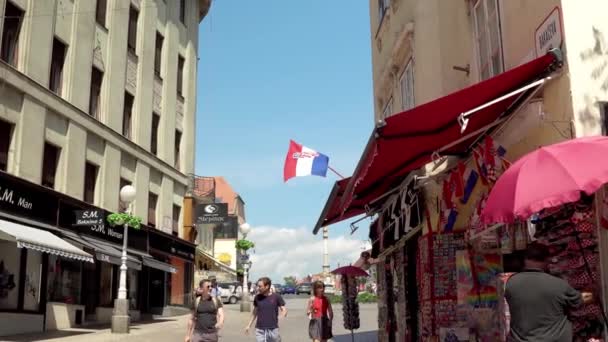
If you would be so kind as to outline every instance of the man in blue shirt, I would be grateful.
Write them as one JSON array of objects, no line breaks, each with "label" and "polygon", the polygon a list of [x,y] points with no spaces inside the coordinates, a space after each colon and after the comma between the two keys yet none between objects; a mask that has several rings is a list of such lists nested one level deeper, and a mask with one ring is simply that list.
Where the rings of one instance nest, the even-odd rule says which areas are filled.
[{"label": "man in blue shirt", "polygon": [[254,308],[252,312],[252,316],[244,331],[247,335],[251,326],[256,319],[256,342],[281,342],[281,338],[279,333],[278,320],[279,310],[284,318],[287,316],[287,309],[285,306],[285,302],[281,296],[270,291],[271,287],[271,279],[264,277],[258,280],[257,285],[259,294],[254,298]]}]

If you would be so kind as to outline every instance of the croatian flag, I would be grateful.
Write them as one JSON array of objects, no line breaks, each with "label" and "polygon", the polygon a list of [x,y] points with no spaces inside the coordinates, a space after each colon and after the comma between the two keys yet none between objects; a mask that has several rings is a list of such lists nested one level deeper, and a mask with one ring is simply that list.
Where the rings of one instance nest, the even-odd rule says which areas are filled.
[{"label": "croatian flag", "polygon": [[325,177],[329,166],[329,157],[297,143],[290,139],[290,145],[287,154],[284,167],[284,182],[294,177],[307,176],[313,175],[318,176]]}]

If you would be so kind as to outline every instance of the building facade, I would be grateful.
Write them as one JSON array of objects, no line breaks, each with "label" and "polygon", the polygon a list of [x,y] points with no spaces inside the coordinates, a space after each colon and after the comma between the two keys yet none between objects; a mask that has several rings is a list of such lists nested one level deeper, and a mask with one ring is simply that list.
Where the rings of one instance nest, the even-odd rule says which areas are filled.
[{"label": "building facade", "polygon": [[[479,280],[472,270],[482,261],[501,274],[514,272],[518,251],[525,250],[533,235],[524,222],[506,225],[483,226],[479,222],[479,214],[496,178],[514,161],[538,147],[578,137],[607,134],[606,118],[608,98],[608,26],[602,15],[608,8],[608,2],[592,0],[577,8],[572,1],[478,0],[455,1],[389,0],[369,0],[374,92],[374,125],[369,142],[352,177],[336,182],[315,229],[362,214],[372,219],[369,232],[372,243],[372,258],[376,259],[379,302],[379,341],[435,341],[450,333],[491,341],[502,341],[508,326],[498,282],[486,283],[490,300],[483,302],[478,294],[475,308],[468,306],[469,290],[474,290]],[[598,239],[590,244],[600,256],[606,254],[606,229],[599,229],[600,224],[593,224]],[[600,276],[594,282],[606,303],[606,261],[597,263]],[[604,193],[599,191],[595,203],[603,203]],[[575,328],[579,337],[586,327],[579,324]],[[596,215],[605,215],[606,208],[595,208]],[[484,256],[480,259],[466,259],[473,254]]]},{"label": "building facade", "polygon": [[[119,190],[126,184],[134,185],[137,194],[129,210],[143,220],[143,229],[130,234],[129,244],[132,248],[129,283],[133,314],[165,312],[163,307],[188,305],[193,274],[194,247],[183,227],[183,202],[194,167],[196,92],[196,76],[198,52],[198,26],[209,10],[210,0],[67,0],[34,1],[18,0],[0,0],[0,163],[1,187],[9,194],[16,189],[29,196],[12,201],[7,197],[0,211],[3,220],[48,231],[93,256],[93,263],[67,260],[21,247],[16,236],[0,253],[5,273],[13,279],[0,301],[0,315],[5,322],[0,329],[0,334],[6,334],[74,326],[91,320],[109,321],[117,287],[117,266],[113,254],[121,244],[121,233],[109,227],[74,227],[75,210],[95,210],[103,216],[128,209],[119,199]],[[35,263],[48,267],[48,272],[36,272],[44,287],[31,286],[29,269],[20,270],[14,255],[20,255],[21,267]],[[21,293],[36,293],[36,308],[28,307]],[[99,247],[102,243],[108,244],[104,259]],[[87,296],[92,292],[101,292],[100,296]],[[57,288],[51,294],[51,284]]]}]

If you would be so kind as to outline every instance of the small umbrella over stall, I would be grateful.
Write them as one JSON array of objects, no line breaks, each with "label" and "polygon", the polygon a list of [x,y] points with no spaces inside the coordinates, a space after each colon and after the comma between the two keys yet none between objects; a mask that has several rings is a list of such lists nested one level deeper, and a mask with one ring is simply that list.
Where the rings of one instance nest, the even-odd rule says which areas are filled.
[{"label": "small umbrella over stall", "polygon": [[360,327],[359,312],[359,306],[357,299],[358,291],[356,281],[356,277],[366,277],[370,275],[361,268],[353,266],[345,266],[336,269],[331,272],[332,274],[341,275],[341,281],[343,290],[342,293],[344,328],[351,331],[351,340],[354,342],[354,331]]},{"label": "small umbrella over stall", "polygon": [[[504,172],[492,189],[480,216],[481,221],[485,224],[504,223],[512,223],[518,220],[525,220],[544,209],[553,208],[562,205],[579,201],[582,193],[592,195],[608,182],[608,137],[602,136],[593,136],[574,139],[542,147],[522,157]],[[587,262],[587,258],[583,255],[586,271],[590,277],[592,272]],[[583,249],[578,234],[574,229],[576,240],[583,254]],[[605,311],[600,305],[603,320],[608,326],[608,321]]]}]

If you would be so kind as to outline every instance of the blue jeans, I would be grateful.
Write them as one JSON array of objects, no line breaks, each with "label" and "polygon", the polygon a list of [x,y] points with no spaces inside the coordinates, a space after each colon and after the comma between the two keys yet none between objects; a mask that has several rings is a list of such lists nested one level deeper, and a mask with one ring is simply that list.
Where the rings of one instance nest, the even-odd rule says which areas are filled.
[{"label": "blue jeans", "polygon": [[276,329],[256,329],[256,341],[259,342],[281,342],[281,339],[278,328],[274,328]]}]

